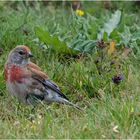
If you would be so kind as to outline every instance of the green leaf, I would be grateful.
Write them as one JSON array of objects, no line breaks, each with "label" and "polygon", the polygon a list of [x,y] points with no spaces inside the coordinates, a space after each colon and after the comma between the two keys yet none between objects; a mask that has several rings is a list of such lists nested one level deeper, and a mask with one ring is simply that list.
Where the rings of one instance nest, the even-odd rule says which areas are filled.
[{"label": "green leaf", "polygon": [[45,31],[42,29],[38,27],[35,27],[35,32],[37,36],[40,40],[42,42],[46,44],[46,45],[50,45],[54,51],[58,52],[59,54],[59,52],[72,53],[72,49],[68,48],[67,44],[65,42],[61,41],[60,40],[57,36],[52,36],[48,33],[50,32]]},{"label": "green leaf", "polygon": [[96,41],[89,41],[89,42],[84,48],[84,52],[92,53],[96,46]]},{"label": "green leaf", "polygon": [[107,32],[104,32],[103,36],[103,40],[106,41],[107,41],[108,37],[108,36]]},{"label": "green leaf", "polygon": [[121,39],[119,35],[118,29],[114,29],[110,35],[110,39],[115,40],[119,43]]},{"label": "green leaf", "polygon": [[108,36],[109,37],[112,32],[117,26],[120,22],[121,18],[121,11],[117,10],[113,15],[112,13],[112,16],[109,21],[107,21],[104,25],[104,26],[101,30],[99,34],[97,36],[98,39],[102,39],[104,35],[104,32],[106,32]]},{"label": "green leaf", "polygon": [[84,34],[78,33],[71,42],[69,46],[71,48],[77,51],[81,52],[92,53],[93,50],[96,46],[96,41],[94,40],[90,40],[86,38]]},{"label": "green leaf", "polygon": [[121,43],[125,44],[126,47],[129,43],[131,39],[132,35],[128,26],[125,26],[124,28],[124,32],[123,33],[119,33],[121,38]]},{"label": "green leaf", "polygon": [[140,40],[140,28],[139,30],[133,33],[132,36],[131,40],[133,41]]}]

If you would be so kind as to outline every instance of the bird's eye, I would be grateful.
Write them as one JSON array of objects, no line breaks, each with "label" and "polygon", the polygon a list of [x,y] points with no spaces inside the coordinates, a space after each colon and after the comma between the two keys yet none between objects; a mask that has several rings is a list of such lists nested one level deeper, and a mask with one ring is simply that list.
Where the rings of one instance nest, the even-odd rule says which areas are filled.
[{"label": "bird's eye", "polygon": [[21,55],[24,55],[26,53],[22,51],[19,51],[20,56]]}]

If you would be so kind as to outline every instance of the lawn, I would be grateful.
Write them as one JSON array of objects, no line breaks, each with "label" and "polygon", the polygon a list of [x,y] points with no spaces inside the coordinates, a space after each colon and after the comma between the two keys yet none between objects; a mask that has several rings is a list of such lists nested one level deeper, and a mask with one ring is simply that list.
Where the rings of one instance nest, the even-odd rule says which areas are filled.
[{"label": "lawn", "polygon": [[[136,2],[81,2],[79,7],[77,2],[73,7],[77,5],[78,11],[71,7],[72,2],[39,2],[15,1],[7,2],[1,1],[0,4],[0,138],[34,138],[38,139],[42,138],[57,139],[81,139],[96,138],[100,139],[107,138],[130,138],[128,139],[140,138],[140,64],[140,3]],[[22,44],[29,46],[35,57],[31,60],[37,64],[49,75],[50,79],[57,83],[65,95],[74,103],[75,103],[85,111],[80,111],[72,107],[56,103],[49,105],[43,103],[39,104],[35,108],[28,106],[19,103],[17,99],[9,95],[6,89],[3,73],[4,73],[4,65],[11,49]]]}]

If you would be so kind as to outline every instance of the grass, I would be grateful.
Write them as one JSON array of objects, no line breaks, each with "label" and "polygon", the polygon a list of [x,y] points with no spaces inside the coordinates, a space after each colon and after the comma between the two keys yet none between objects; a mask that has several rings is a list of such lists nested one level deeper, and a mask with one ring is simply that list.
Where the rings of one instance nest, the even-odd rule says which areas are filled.
[{"label": "grass", "polygon": [[[116,54],[121,67],[119,70],[124,76],[124,80],[118,85],[113,83],[112,78],[118,71],[115,67],[108,71],[110,68],[110,62],[114,60],[114,56],[108,56],[107,53],[101,62],[101,66],[98,67],[103,69],[99,75],[99,69],[95,62],[96,58],[100,58],[100,50],[95,51],[95,53],[89,54],[76,58],[72,55],[62,53],[55,51],[50,48],[46,49],[42,49],[42,43],[33,41],[33,40],[37,38],[34,28],[37,26],[46,30],[51,34],[61,37],[61,39],[66,36],[66,41],[69,45],[72,39],[79,33],[87,32],[87,38],[95,40],[96,32],[89,33],[90,29],[89,27],[93,27],[97,32],[99,24],[103,26],[106,18],[108,19],[112,12],[112,9],[108,10],[102,7],[102,2],[97,7],[95,2],[93,5],[95,12],[92,14],[92,6],[88,3],[84,3],[85,12],[88,11],[90,15],[96,14],[93,16],[100,19],[86,19],[82,18],[78,21],[71,17],[70,9],[60,8],[62,7],[56,9],[51,5],[46,8],[42,6],[41,9],[39,3],[33,8],[29,7],[28,11],[21,1],[17,4],[18,10],[11,8],[8,4],[4,6],[2,2],[0,2],[1,6],[0,11],[0,47],[3,48],[3,52],[0,58],[0,132],[0,138],[51,138],[56,139],[60,138],[66,139],[81,138],[79,139],[96,138],[140,138],[140,100],[139,96],[140,86],[140,81],[139,72],[140,66],[139,61],[140,59],[138,50],[139,46],[139,40],[134,44],[132,46],[132,41],[128,42],[128,46],[133,47],[133,52],[125,59],[118,53]],[[3,76],[3,70],[5,61],[10,50],[19,44],[24,44],[30,47],[35,57],[32,61],[36,62],[49,76],[54,81],[58,84],[71,101],[75,103],[85,110],[83,113],[68,106],[53,104],[49,106],[44,104],[40,104],[35,108],[21,104],[13,97],[12,97],[7,93]],[[131,32],[135,31],[140,24],[139,18],[139,10],[135,13],[136,7],[131,7],[131,3],[126,4],[125,2],[120,4],[116,2],[111,4],[122,8],[125,4],[123,20],[123,23],[129,27]],[[81,23],[90,22],[85,25],[85,29],[81,29]],[[95,20],[95,24],[98,24],[96,30],[92,21]],[[121,26],[119,26],[117,30],[121,31]],[[136,24],[132,25],[132,18],[135,23]],[[111,41],[108,38],[107,41]]]}]

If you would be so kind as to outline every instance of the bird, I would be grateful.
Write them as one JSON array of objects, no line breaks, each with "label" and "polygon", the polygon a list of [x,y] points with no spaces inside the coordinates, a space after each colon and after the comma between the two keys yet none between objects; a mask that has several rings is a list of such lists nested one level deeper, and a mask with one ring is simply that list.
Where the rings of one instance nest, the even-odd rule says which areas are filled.
[{"label": "bird", "polygon": [[69,100],[61,91],[57,84],[56,84],[51,80],[50,79],[48,75],[44,72],[42,70],[39,66],[34,63],[30,61],[30,58],[34,56],[33,55],[31,52],[31,51],[28,46],[23,45],[19,45],[17,46],[11,50],[8,56],[7,60],[5,64],[4,71],[4,77],[6,82],[6,86],[9,93],[14,96],[18,98],[19,102],[22,102],[23,104],[32,105],[38,101],[45,102],[49,104],[55,102],[64,104],[72,106],[77,109],[81,110],[81,108],[75,104],[70,101]]}]

